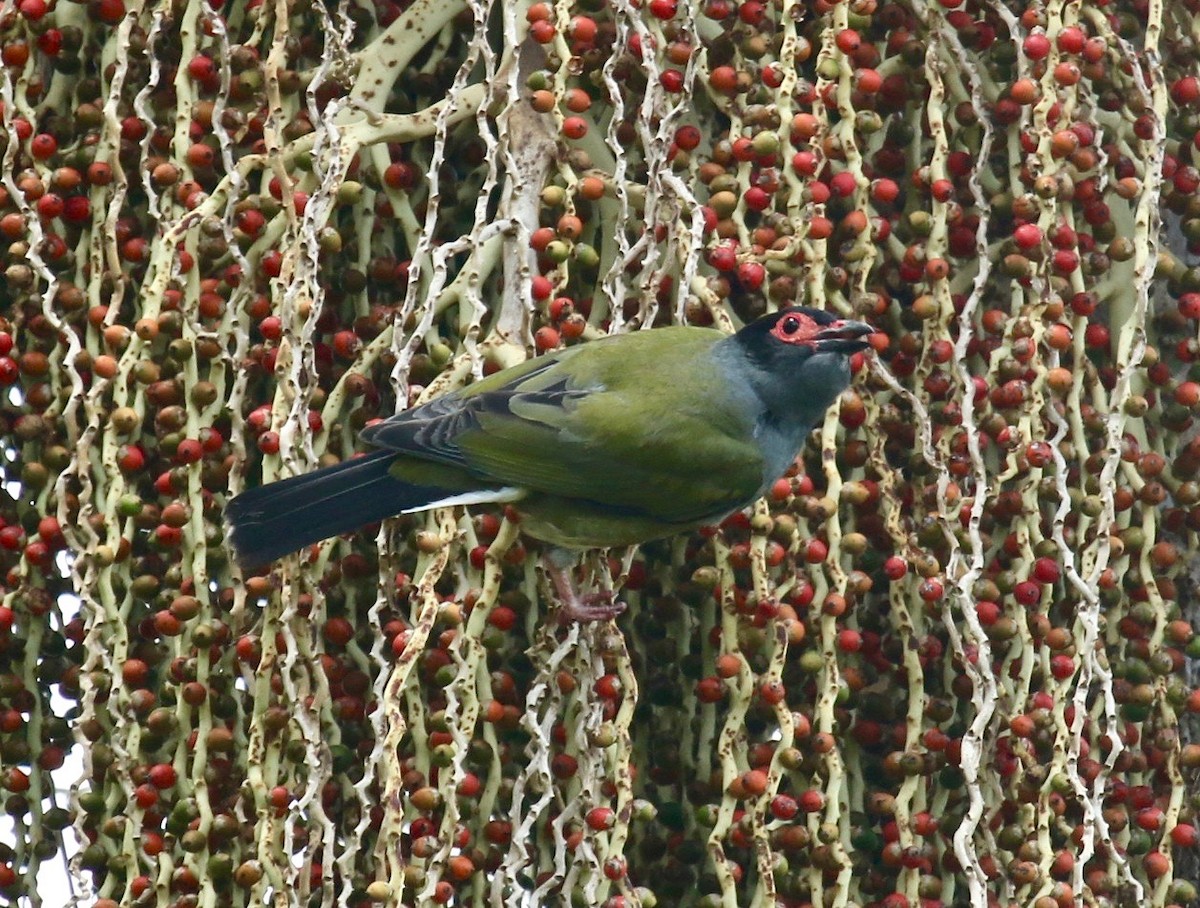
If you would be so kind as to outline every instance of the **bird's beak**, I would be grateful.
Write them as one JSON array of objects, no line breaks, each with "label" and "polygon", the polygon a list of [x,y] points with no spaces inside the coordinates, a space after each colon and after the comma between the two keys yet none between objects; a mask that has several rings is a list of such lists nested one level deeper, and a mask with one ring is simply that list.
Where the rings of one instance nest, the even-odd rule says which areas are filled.
[{"label": "bird's beak", "polygon": [[866,338],[877,330],[867,323],[846,319],[842,319],[832,323],[815,335],[815,346],[818,351],[848,354],[867,349],[870,345]]}]

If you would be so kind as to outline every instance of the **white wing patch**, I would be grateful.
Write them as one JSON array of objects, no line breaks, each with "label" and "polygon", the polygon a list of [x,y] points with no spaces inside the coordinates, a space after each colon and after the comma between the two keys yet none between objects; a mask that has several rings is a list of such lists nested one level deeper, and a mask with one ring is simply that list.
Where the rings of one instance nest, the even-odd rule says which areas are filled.
[{"label": "white wing patch", "polygon": [[401,511],[400,514],[410,514],[442,507],[450,507],[462,505],[508,503],[517,501],[527,496],[527,490],[517,487],[505,486],[499,488],[480,490],[456,494]]}]

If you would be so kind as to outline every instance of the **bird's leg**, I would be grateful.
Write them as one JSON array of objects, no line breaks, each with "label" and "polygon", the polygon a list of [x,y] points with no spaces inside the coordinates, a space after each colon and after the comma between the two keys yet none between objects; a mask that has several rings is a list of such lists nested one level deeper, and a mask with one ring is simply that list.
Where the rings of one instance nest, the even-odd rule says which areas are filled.
[{"label": "bird's leg", "polygon": [[626,609],[625,603],[617,600],[612,590],[601,590],[581,595],[575,588],[570,573],[575,557],[562,549],[552,549],[543,556],[543,565],[560,603],[559,622],[565,624],[571,621],[585,623],[614,619]]},{"label": "bird's leg", "polygon": [[570,577],[569,569],[548,566],[547,570],[560,604],[559,621],[564,624],[573,621],[584,623],[614,619],[626,609],[625,603],[616,599],[614,591],[604,590],[581,594],[576,591]]}]

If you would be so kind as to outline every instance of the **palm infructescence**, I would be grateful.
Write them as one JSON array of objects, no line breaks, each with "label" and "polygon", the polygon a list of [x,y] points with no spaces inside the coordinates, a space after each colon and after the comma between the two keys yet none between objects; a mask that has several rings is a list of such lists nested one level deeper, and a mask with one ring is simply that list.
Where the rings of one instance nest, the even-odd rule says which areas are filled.
[{"label": "palm infructescence", "polygon": [[[381,904],[786,905],[1186,904],[1195,898],[1196,778],[1193,570],[1200,511],[1197,360],[1198,80],[1192,2],[1082,4],[575,0],[556,4],[445,0],[357,4],[20,2],[3,14],[0,369],[5,499],[0,500],[0,778],[13,834],[0,843],[0,898],[59,904],[53,870],[70,853],[77,887],[105,905]],[[244,490],[347,460],[368,424],[458,392],[535,354],[553,357],[610,334],[683,323],[728,331],[794,303],[872,324],[874,350],[784,477],[720,524],[588,558],[571,579],[583,592],[628,604],[614,625],[552,624],[536,533],[520,534],[519,503],[409,515],[307,549],[258,574],[236,568],[225,532],[225,505]]]}]

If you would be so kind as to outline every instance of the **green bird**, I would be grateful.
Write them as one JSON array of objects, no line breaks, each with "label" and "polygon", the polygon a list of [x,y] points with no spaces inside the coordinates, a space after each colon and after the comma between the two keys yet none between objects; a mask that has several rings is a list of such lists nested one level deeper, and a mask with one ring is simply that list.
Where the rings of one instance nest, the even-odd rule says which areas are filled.
[{"label": "green bird", "polygon": [[366,428],[359,437],[375,450],[335,465],[245,491],[226,504],[229,536],[241,565],[255,568],[318,541],[391,516],[446,506],[506,503],[518,510],[522,532],[550,544],[544,563],[567,618],[584,621],[611,618],[624,607],[605,594],[577,595],[568,576],[578,550],[632,545],[717,523],[762,495],[792,464],[807,436],[850,381],[850,354],[867,349],[872,326],[809,307],[790,307],[757,319],[732,335],[711,328],[667,327],[607,337],[534,358]]}]

